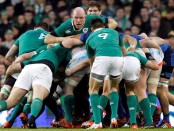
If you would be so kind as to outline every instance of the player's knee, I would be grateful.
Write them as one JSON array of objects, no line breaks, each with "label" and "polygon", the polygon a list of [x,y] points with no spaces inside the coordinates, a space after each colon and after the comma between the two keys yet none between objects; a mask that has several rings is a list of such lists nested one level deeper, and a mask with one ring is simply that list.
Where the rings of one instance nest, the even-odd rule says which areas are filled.
[{"label": "player's knee", "polygon": [[159,78],[150,78],[147,80],[147,84],[151,84],[157,86],[159,82]]},{"label": "player's knee", "polygon": [[90,87],[89,90],[89,94],[98,94],[99,88]]},{"label": "player's knee", "polygon": [[5,93],[0,92],[0,102],[2,100],[6,100],[7,99],[9,95],[3,94]]},{"label": "player's knee", "polygon": [[157,91],[156,93],[158,97],[164,97],[162,96],[166,95],[166,93],[163,88],[164,87],[159,87],[158,86]]},{"label": "player's knee", "polygon": [[159,81],[158,84],[158,88],[162,88],[160,89],[164,88],[168,88],[168,81],[161,81],[163,82]]},{"label": "player's knee", "polygon": [[103,91],[102,95],[109,96],[109,94],[110,90],[108,89],[103,89]]},{"label": "player's knee", "polygon": [[33,99],[38,98],[42,100],[44,100],[49,94],[49,90],[44,87],[40,85],[35,85],[33,88]]},{"label": "player's knee", "polygon": [[[112,87],[111,88],[114,86],[119,84],[122,78],[122,76],[120,75],[118,76],[110,76],[110,78],[112,82]],[[113,84],[114,84],[114,85],[113,86]]]},{"label": "player's knee", "polygon": [[31,92],[30,91],[27,95],[27,102],[32,102],[33,93]]},{"label": "player's knee", "polygon": [[10,94],[10,90],[5,86],[4,86],[1,88],[0,95],[1,100],[6,100]]},{"label": "player's knee", "polygon": [[20,100],[19,99],[15,99],[15,100],[10,98],[9,100],[9,98],[6,100],[7,104],[7,109],[11,109],[12,108],[19,103],[20,103]]},{"label": "player's knee", "polygon": [[65,84],[66,84],[76,87],[78,84],[78,82],[70,78],[66,78],[65,80]]}]

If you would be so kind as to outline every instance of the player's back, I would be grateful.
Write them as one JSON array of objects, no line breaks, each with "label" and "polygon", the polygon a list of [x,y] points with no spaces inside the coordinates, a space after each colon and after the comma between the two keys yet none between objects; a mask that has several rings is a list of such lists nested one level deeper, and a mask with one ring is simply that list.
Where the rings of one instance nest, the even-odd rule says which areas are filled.
[{"label": "player's back", "polygon": [[65,48],[59,44],[57,45],[52,47],[48,49],[46,48],[48,47],[44,46],[40,47],[37,51],[36,49],[37,54],[30,59],[31,62],[37,61],[41,61],[44,60],[49,61],[53,64],[54,72],[56,72],[60,63],[64,60],[67,54],[70,49],[69,48]]},{"label": "player's back", "polygon": [[44,40],[45,36],[49,33],[48,32],[44,30],[39,28],[39,29],[34,30],[30,30],[21,35],[19,39],[19,55],[29,52],[33,51],[46,44],[44,44]]},{"label": "player's back", "polygon": [[97,56],[122,56],[122,52],[120,46],[124,45],[123,44],[123,42],[120,37],[118,33],[114,30],[108,28],[104,28],[102,29],[96,30],[95,32],[90,35],[86,42],[86,44],[89,44],[94,51],[95,49],[96,55]]}]

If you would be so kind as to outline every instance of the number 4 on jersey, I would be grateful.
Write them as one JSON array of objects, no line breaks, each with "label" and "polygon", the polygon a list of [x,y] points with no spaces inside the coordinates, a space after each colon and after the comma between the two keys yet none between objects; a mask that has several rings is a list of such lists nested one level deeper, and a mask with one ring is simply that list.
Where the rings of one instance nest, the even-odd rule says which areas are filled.
[{"label": "number 4 on jersey", "polygon": [[39,37],[39,39],[44,39],[46,35],[42,33],[41,33]]},{"label": "number 4 on jersey", "polygon": [[101,38],[106,39],[108,35],[108,33],[102,33],[97,36],[99,37],[103,37]]}]

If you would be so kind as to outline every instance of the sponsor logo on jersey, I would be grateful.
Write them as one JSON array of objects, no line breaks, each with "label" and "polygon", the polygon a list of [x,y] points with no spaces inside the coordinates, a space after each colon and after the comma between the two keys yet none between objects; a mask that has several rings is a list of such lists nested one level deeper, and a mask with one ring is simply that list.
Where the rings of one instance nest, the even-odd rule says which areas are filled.
[{"label": "sponsor logo on jersey", "polygon": [[69,29],[64,32],[67,34],[71,33],[70,29]]},{"label": "sponsor logo on jersey", "polygon": [[88,32],[88,28],[83,28],[83,33],[87,33]]}]

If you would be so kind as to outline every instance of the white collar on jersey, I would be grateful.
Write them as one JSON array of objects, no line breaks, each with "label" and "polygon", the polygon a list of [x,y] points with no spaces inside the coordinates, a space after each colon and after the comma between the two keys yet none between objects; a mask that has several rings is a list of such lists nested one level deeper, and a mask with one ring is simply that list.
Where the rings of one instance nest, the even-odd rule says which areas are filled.
[{"label": "white collar on jersey", "polygon": [[35,30],[42,29],[43,31],[43,28],[39,27],[33,29]]},{"label": "white collar on jersey", "polygon": [[100,30],[104,28],[99,28],[95,30],[94,31],[94,32]]}]

